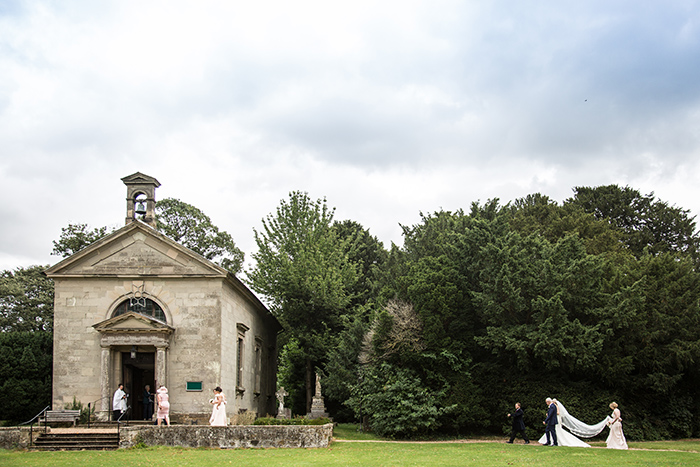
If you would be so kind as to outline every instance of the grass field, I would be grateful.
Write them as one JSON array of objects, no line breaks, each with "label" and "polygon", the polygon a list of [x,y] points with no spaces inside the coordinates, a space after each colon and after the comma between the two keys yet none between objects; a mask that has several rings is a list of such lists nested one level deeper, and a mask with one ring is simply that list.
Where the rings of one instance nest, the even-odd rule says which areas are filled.
[{"label": "grass field", "polygon": [[75,467],[83,465],[112,467],[139,466],[218,466],[236,465],[249,467],[266,466],[432,466],[492,466],[496,465],[535,466],[681,466],[700,465],[700,440],[664,442],[631,443],[629,452],[595,448],[557,448],[518,444],[512,445],[492,441],[470,442],[383,442],[370,434],[360,433],[348,426],[341,426],[335,435],[339,440],[332,443],[331,447],[322,449],[245,449],[231,450],[166,448],[162,447],[113,451],[48,452],[0,451],[0,467],[27,466]]}]

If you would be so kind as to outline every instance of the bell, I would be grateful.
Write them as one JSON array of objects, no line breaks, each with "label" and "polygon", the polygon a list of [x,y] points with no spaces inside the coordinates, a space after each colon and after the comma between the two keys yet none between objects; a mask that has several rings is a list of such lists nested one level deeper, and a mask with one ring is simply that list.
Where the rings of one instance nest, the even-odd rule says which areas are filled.
[{"label": "bell", "polygon": [[139,215],[145,215],[146,213],[146,209],[145,205],[143,201],[138,201],[135,208],[135,213]]}]

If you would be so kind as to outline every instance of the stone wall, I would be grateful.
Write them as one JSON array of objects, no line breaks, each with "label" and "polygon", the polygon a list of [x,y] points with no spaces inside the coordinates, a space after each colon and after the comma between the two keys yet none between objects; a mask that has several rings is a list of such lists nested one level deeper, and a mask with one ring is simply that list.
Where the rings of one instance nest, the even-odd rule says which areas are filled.
[{"label": "stone wall", "polygon": [[[23,449],[28,447],[30,442],[30,427],[0,427],[0,449],[14,449],[21,448]],[[40,431],[37,427],[33,427],[33,439],[36,439],[43,430],[43,427]]]},{"label": "stone wall", "polygon": [[120,448],[129,448],[141,442],[149,446],[157,445],[182,447],[243,448],[320,448],[329,446],[333,430],[333,423],[324,425],[312,426],[308,425],[304,426],[233,426],[221,427],[199,426],[165,426],[160,428],[151,426],[128,427],[121,429]]}]

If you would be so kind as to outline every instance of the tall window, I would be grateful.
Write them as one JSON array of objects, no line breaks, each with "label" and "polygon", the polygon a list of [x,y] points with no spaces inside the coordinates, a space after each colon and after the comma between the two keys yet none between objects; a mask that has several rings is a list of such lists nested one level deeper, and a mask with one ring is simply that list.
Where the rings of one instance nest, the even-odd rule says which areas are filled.
[{"label": "tall window", "polygon": [[243,382],[243,368],[244,346],[244,338],[241,336],[239,336],[237,342],[237,388],[242,391],[244,387]]},{"label": "tall window", "polygon": [[262,361],[262,340],[260,337],[256,337],[255,342],[255,370],[254,393],[258,396],[261,392],[261,383]]},{"label": "tall window", "polygon": [[131,311],[154,318],[165,323],[167,322],[164,312],[158,304],[151,300],[146,298],[144,298],[137,300],[126,300],[119,305],[112,316],[118,316],[127,312]]},{"label": "tall window", "polygon": [[237,378],[236,385],[237,392],[242,393],[245,391],[244,380],[245,351],[245,334],[249,328],[244,323],[237,323],[237,336],[236,359]]}]

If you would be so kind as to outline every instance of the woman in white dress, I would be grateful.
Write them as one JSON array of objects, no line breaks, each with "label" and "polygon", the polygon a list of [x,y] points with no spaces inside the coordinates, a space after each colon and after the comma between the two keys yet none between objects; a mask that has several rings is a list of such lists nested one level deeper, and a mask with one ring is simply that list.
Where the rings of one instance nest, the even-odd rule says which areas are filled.
[{"label": "woman in white dress", "polygon": [[214,390],[214,398],[209,401],[213,406],[212,414],[209,421],[211,426],[227,426],[226,409],[226,399],[220,387],[216,387]]},{"label": "woman in white dress", "polygon": [[606,442],[608,448],[627,450],[628,446],[622,429],[622,424],[621,413],[616,402],[612,402],[609,407],[614,410],[607,424],[610,428],[610,432]]},{"label": "woman in white dress", "polygon": [[[557,437],[558,446],[579,447],[590,447],[590,445],[579,439],[576,435],[586,438],[592,437],[600,433],[605,427],[609,417],[595,425],[588,425],[583,423],[569,414],[563,404],[555,399],[553,399],[553,403],[555,403],[557,407],[558,421],[555,429]],[[542,436],[539,441],[540,444],[546,444],[546,436]],[[569,431],[565,430],[564,427],[568,428]]]}]

